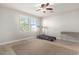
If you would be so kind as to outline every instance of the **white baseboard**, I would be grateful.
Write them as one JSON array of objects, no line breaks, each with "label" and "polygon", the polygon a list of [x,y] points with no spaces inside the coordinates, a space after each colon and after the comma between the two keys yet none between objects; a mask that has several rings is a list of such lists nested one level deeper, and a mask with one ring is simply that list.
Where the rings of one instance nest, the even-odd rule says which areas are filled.
[{"label": "white baseboard", "polygon": [[16,42],[29,39],[35,39],[37,37],[34,36],[30,36],[32,37],[22,38],[24,39],[19,39],[11,41],[5,42],[0,43],[0,45],[4,45]]}]

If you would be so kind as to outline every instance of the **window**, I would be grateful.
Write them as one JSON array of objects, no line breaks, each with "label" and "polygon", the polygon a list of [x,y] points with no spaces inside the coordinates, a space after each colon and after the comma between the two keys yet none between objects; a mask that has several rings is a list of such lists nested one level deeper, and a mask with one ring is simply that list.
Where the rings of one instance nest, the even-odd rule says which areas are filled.
[{"label": "window", "polygon": [[28,16],[20,16],[20,30],[24,32],[29,32],[29,20]]},{"label": "window", "polygon": [[33,17],[31,17],[30,21],[31,19],[31,31],[37,31],[37,19]]},{"label": "window", "polygon": [[37,25],[38,21],[38,18],[31,16],[25,16],[21,15],[20,18],[20,30],[23,32],[32,32],[37,31],[37,27],[38,23]]}]

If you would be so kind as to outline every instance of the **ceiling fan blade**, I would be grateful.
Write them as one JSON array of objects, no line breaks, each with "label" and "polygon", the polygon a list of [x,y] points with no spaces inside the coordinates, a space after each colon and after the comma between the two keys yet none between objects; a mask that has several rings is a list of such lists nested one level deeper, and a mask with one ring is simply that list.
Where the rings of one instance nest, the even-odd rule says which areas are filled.
[{"label": "ceiling fan blade", "polygon": [[48,4],[50,3],[46,3],[46,6],[50,5]]},{"label": "ceiling fan blade", "polygon": [[46,8],[46,10],[53,10],[53,8]]},{"label": "ceiling fan blade", "polygon": [[45,5],[46,4],[41,4],[42,9]]}]

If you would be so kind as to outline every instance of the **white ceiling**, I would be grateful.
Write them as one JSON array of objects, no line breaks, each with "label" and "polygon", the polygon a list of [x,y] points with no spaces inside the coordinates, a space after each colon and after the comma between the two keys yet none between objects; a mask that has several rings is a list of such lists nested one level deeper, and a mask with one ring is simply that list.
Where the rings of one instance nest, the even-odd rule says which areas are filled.
[{"label": "white ceiling", "polygon": [[25,12],[29,13],[33,15],[39,16],[40,17],[44,17],[55,13],[59,13],[71,10],[79,8],[79,4],[77,3],[56,3],[52,6],[50,7],[53,7],[54,11],[53,13],[44,13],[40,11],[37,12],[36,10],[38,9],[34,6],[38,4],[39,3],[3,3],[1,4],[0,5],[11,8]]}]

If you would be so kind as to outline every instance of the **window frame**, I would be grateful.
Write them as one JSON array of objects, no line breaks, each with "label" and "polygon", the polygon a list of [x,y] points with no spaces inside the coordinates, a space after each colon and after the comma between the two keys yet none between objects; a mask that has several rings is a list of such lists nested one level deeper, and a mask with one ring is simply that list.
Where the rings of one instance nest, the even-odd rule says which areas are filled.
[{"label": "window frame", "polygon": [[[39,19],[37,17],[26,15],[20,15],[19,18],[19,25],[20,29],[19,27],[20,31],[21,32],[25,32],[23,33],[30,32],[34,32],[32,29],[32,25],[36,25],[36,27],[38,27],[38,23],[37,25]],[[20,22],[21,17],[24,17],[22,16],[27,17],[28,17],[28,22],[27,26],[28,24],[28,29],[30,30],[27,31],[22,31],[20,25],[21,25]],[[36,19],[36,23],[35,24],[31,24],[32,18],[35,19]]]},{"label": "window frame", "polygon": [[24,33],[29,32],[30,32],[30,30],[26,31],[21,30],[21,25],[20,27],[21,23],[20,25],[21,17],[25,16],[23,17],[28,17],[28,24],[25,25],[28,25],[28,30],[29,28],[29,16],[27,15],[20,15],[19,18],[19,26],[20,32],[26,32]]}]

